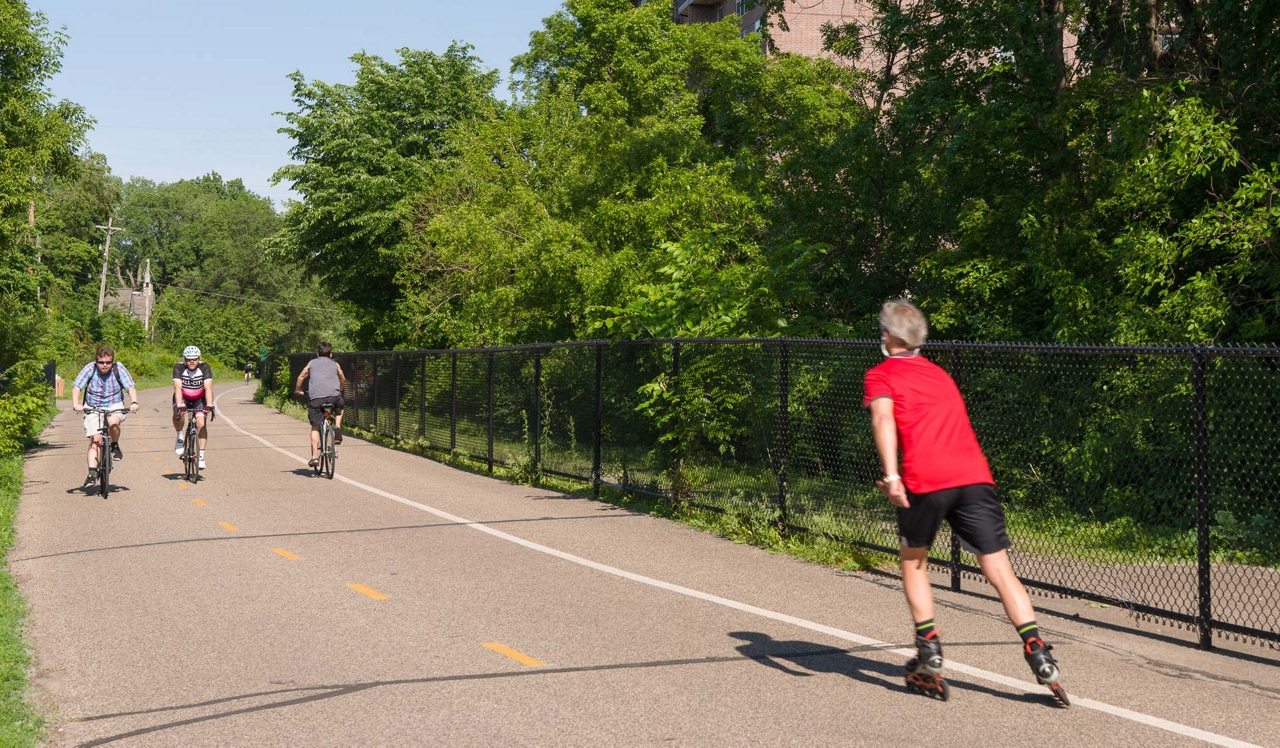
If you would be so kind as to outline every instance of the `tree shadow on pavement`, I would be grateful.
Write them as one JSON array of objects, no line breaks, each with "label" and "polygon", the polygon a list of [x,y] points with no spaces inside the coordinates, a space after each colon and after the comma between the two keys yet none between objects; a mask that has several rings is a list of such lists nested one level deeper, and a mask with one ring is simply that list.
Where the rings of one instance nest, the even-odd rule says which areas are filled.
[{"label": "tree shadow on pavement", "polygon": [[[746,631],[729,632],[730,637],[747,642],[735,648],[743,656],[772,669],[797,677],[830,674],[843,675],[859,681],[906,693],[903,665],[883,662],[857,656],[852,650],[828,647],[802,640],[775,640],[766,633]],[[1016,694],[997,690],[975,683],[955,680],[948,676],[947,681],[951,688],[976,692],[1018,702],[1056,704],[1047,692],[1044,696],[1028,693]],[[964,646],[964,643],[947,643],[946,647]]]}]

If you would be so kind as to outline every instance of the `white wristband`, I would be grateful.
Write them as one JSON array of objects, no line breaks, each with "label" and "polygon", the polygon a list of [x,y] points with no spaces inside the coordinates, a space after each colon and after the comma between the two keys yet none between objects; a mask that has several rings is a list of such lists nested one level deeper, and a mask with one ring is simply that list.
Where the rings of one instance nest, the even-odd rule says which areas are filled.
[{"label": "white wristband", "polygon": [[893,474],[882,477],[882,482],[889,483],[902,480],[898,474]]}]

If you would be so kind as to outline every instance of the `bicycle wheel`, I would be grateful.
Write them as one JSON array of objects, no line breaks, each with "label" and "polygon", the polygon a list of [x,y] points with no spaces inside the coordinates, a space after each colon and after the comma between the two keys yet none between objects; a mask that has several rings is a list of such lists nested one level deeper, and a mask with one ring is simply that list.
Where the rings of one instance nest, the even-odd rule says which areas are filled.
[{"label": "bicycle wheel", "polygon": [[[196,429],[188,427],[186,442],[184,449],[185,475],[189,482],[194,485],[199,479],[198,454],[198,438]],[[191,417],[191,423],[194,423],[194,417]]]},{"label": "bicycle wheel", "polygon": [[101,441],[99,459],[99,493],[104,499],[108,497],[109,491],[109,484],[112,461],[110,445],[110,434],[103,434]]},{"label": "bicycle wheel", "polygon": [[332,428],[326,428],[323,435],[321,466],[322,466],[324,477],[331,480],[334,476],[336,458],[336,449],[334,444],[335,436]]}]

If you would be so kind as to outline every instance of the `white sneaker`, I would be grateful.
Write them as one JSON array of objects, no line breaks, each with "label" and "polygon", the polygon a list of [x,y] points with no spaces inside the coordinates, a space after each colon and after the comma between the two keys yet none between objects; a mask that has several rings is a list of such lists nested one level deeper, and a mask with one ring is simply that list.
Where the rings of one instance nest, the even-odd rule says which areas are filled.
[{"label": "white sneaker", "polygon": [[184,444],[184,440],[183,436],[180,432],[175,439],[175,446],[174,450],[177,455],[181,456],[183,453]]},{"label": "white sneaker", "polygon": [[198,469],[205,469],[206,467],[205,457],[203,453],[198,454]]}]

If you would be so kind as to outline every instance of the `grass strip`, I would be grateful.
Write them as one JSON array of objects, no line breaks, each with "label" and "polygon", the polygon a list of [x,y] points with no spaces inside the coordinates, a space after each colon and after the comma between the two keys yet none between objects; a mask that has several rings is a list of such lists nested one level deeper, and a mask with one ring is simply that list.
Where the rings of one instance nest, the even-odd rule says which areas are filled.
[{"label": "grass strip", "polygon": [[[10,574],[6,562],[0,568],[0,747],[35,746],[42,737],[44,721],[28,699],[30,655],[29,647],[23,636],[26,605]],[[22,490],[23,478],[23,459],[21,454],[0,458],[0,558],[5,558],[14,541],[14,521]]]},{"label": "grass strip", "polygon": [[[848,543],[813,534],[785,532],[770,522],[729,512],[720,512],[635,494],[602,485],[598,499],[609,504],[682,523],[697,530],[708,532],[733,541],[848,571],[884,566],[886,561]],[[459,453],[449,454],[427,449],[424,444],[410,439],[395,439],[361,429],[344,426],[344,432],[378,445],[411,453],[476,474],[489,475],[486,462]],[[509,466],[495,462],[492,477],[510,482],[546,488],[580,498],[596,499],[590,486],[581,481],[533,472],[525,465]],[[296,401],[265,393],[260,389],[256,400],[284,414],[303,421],[307,419],[307,408]]]}]

